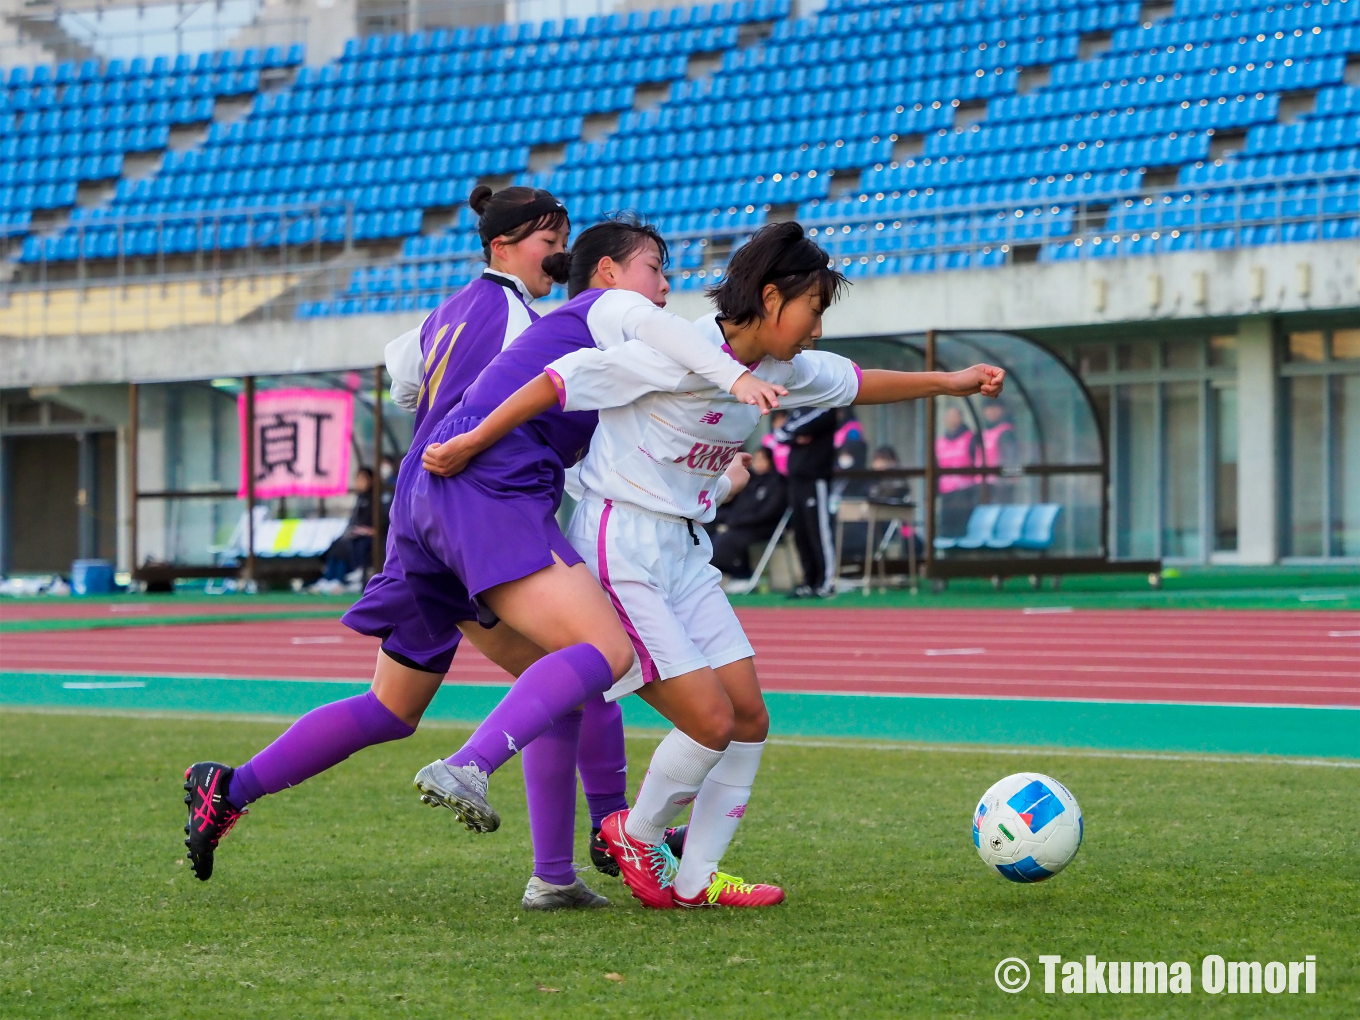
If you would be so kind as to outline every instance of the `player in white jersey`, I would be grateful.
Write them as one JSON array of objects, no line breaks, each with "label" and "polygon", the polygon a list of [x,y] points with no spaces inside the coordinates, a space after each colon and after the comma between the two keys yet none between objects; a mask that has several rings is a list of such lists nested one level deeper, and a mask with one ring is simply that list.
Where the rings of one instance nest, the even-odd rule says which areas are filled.
[{"label": "player in white jersey", "polygon": [[[743,814],[768,732],[768,718],[756,675],[751,647],[719,584],[720,574],[709,562],[711,547],[701,527],[747,479],[739,451],[759,422],[759,414],[664,356],[630,357],[619,348],[577,350],[552,363],[544,375],[508,398],[459,449],[442,451],[454,465],[547,407],[600,411],[600,424],[579,472],[584,494],[567,534],[605,588],[636,648],[643,675],[626,677],[609,692],[614,698],[635,691],[676,726],[659,745],[632,810],[608,816],[601,830],[633,893],[648,906],[761,906],[782,902],[783,892],[775,886],[747,884],[717,870]],[[846,358],[811,349],[820,335],[821,314],[845,284],[797,222],[766,226],[732,257],[724,283],[713,292],[720,310],[697,324],[702,335],[764,380],[785,388],[784,408],[884,403],[924,397],[1000,393],[1005,372],[984,364],[956,373],[863,372]],[[679,871],[662,841],[666,828],[692,802],[689,834]]]}]

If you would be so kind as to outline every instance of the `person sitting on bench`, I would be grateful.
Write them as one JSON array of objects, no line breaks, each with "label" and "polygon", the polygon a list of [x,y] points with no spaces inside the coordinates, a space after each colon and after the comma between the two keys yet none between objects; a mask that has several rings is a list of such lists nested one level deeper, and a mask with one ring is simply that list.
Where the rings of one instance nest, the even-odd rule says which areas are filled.
[{"label": "person sitting on bench", "polygon": [[787,505],[787,494],[785,480],[775,469],[770,450],[763,447],[755,450],[750,468],[752,477],[746,488],[730,501],[720,507],[714,521],[706,526],[712,539],[713,553],[711,562],[725,574],[738,579],[750,578],[752,571],[749,556],[750,545],[769,541]]}]

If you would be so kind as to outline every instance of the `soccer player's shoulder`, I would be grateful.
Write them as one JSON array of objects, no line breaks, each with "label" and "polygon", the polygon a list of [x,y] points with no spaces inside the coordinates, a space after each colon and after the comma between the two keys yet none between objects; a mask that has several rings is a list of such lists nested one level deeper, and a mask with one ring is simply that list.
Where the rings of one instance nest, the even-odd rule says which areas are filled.
[{"label": "soccer player's shoulder", "polygon": [[616,341],[623,332],[629,317],[649,309],[656,310],[655,304],[643,295],[625,289],[611,289],[599,294],[586,313],[586,321],[592,333],[601,340]]}]

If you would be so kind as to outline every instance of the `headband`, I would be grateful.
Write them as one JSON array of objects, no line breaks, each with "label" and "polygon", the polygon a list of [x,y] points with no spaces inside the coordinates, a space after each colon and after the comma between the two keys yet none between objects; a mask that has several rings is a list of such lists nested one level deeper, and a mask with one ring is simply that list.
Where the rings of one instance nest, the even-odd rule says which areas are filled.
[{"label": "headband", "polygon": [[556,214],[567,216],[566,208],[560,201],[548,195],[543,195],[528,203],[518,204],[503,210],[488,211],[481,219],[479,225],[479,234],[484,244],[489,245],[494,238],[504,235],[527,223],[535,222],[548,216]]}]

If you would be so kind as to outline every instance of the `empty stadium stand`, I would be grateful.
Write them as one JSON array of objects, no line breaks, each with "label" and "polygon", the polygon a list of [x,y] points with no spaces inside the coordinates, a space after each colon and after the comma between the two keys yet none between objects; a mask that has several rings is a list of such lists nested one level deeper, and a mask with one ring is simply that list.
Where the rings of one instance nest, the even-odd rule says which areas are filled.
[{"label": "empty stadium stand", "polygon": [[[569,203],[577,229],[617,209],[635,209],[656,220],[674,243],[676,287],[700,287],[718,277],[733,246],[771,216],[802,218],[850,275],[886,274],[1360,236],[1360,0],[1177,0],[1169,15],[1154,18],[1128,0],[934,0],[927,2],[835,0],[813,17],[790,19],[788,0],[736,3],[576,20],[369,37],[323,67],[303,67],[300,49],[12,69],[0,94],[0,234],[21,240],[13,255],[22,281],[71,263],[142,261],[140,272],[165,272],[164,257],[312,245],[318,261],[330,247],[387,240],[366,264],[331,270],[299,294],[295,314],[305,317],[427,308],[473,275],[480,247],[465,209],[443,224],[427,216],[456,206],[480,177],[548,187]],[[208,124],[202,143],[166,153],[159,171],[137,180],[121,177],[124,155],[165,149],[172,125]],[[255,96],[249,113],[232,123],[212,120],[218,97]],[[118,180],[113,195],[97,205],[73,207],[80,183]],[[293,80],[261,92],[260,73],[295,68]],[[692,61],[698,55],[721,56],[711,74]],[[35,230],[34,212],[58,218]]]}]

